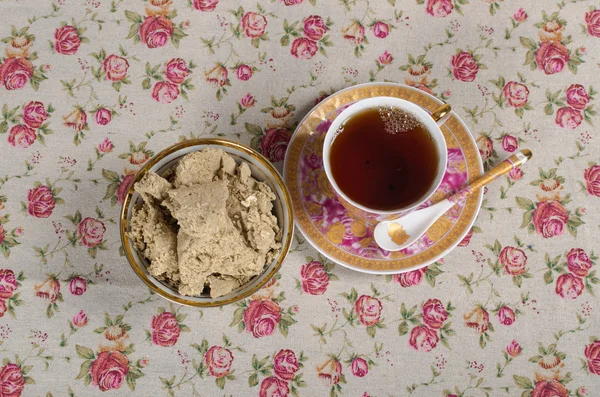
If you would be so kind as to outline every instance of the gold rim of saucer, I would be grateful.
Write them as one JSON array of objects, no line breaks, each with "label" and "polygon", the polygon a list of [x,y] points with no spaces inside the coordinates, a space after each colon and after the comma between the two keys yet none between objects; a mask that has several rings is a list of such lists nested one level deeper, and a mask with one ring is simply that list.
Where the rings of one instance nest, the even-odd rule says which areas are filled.
[{"label": "gold rim of saucer", "polygon": [[[334,111],[347,104],[362,99],[377,96],[390,96],[408,100],[422,107],[431,113],[445,103],[416,88],[394,83],[368,83],[347,88],[331,95],[313,108],[299,124],[288,146],[284,167],[284,177],[291,195],[294,208],[294,214],[298,227],[309,243],[324,255],[334,261],[354,270],[370,273],[383,274],[401,273],[419,268],[438,260],[456,246],[468,232],[476,218],[483,198],[483,192],[469,197],[466,201],[458,221],[450,225],[441,221],[437,227],[441,228],[439,235],[444,236],[426,250],[408,257],[399,257],[402,253],[391,253],[391,258],[396,254],[396,259],[386,260],[361,257],[345,251],[327,239],[313,224],[308,217],[303,206],[298,185],[298,164],[307,140],[318,124]],[[469,181],[473,180],[483,173],[482,161],[475,141],[468,129],[456,114],[452,113],[442,127],[442,131],[453,136],[460,147],[465,159]]]},{"label": "gold rim of saucer", "polygon": [[[155,293],[173,302],[184,305],[196,307],[215,307],[229,304],[245,298],[255,293],[268,283],[281,267],[290,250],[294,229],[294,218],[291,196],[281,176],[272,163],[259,153],[244,145],[236,142],[223,139],[211,138],[199,138],[178,143],[166,148],[150,159],[137,173],[128,190],[124,199],[120,215],[120,232],[121,240],[128,262],[138,277]],[[134,191],[133,185],[140,180],[146,172],[162,159],[171,154],[185,148],[198,145],[218,145],[237,149],[249,155],[267,168],[273,176],[275,181],[283,192],[284,204],[291,216],[289,229],[285,246],[283,247],[278,261],[262,282],[247,291],[238,294],[226,300],[215,302],[201,302],[189,300],[172,294],[168,291],[159,288],[153,283],[142,269],[141,265],[134,258],[129,240],[126,236],[127,226],[127,213]]]}]

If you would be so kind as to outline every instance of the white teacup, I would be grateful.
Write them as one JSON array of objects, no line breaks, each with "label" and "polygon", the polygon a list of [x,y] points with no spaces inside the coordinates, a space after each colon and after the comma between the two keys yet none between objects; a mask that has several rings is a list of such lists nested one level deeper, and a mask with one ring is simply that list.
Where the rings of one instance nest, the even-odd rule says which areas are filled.
[{"label": "white teacup", "polygon": [[[409,212],[428,200],[433,193],[437,190],[446,172],[447,160],[447,146],[442,132],[440,128],[450,115],[451,111],[451,106],[446,104],[435,110],[431,115],[418,105],[405,100],[393,97],[374,97],[358,101],[347,108],[336,117],[326,133],[323,150],[323,161],[326,174],[331,185],[343,204],[352,206],[367,213],[371,217],[376,217],[378,221],[396,218]],[[330,160],[330,151],[338,130],[348,120],[363,110],[382,107],[387,108],[397,108],[411,114],[416,117],[430,134],[436,146],[439,162],[435,178],[427,192],[417,200],[403,207],[392,210],[383,210],[365,207],[349,198],[339,187],[332,174]]]}]

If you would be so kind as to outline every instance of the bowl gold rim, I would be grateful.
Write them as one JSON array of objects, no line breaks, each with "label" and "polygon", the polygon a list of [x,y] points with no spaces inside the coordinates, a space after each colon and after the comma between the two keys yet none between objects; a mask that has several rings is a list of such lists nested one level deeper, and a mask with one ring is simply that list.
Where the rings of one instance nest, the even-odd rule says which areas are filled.
[{"label": "bowl gold rim", "polygon": [[[240,143],[220,138],[197,138],[177,143],[166,148],[150,159],[136,174],[124,198],[120,216],[120,237],[128,262],[138,277],[155,293],[170,301],[183,305],[195,307],[213,307],[227,305],[250,296],[262,288],[276,273],[281,267],[290,249],[295,226],[294,214],[290,194],[278,170],[262,155],[253,149]],[[182,149],[197,145],[218,145],[237,149],[249,155],[267,168],[271,173],[282,191],[286,207],[290,216],[290,227],[287,234],[287,241],[276,264],[263,281],[251,289],[227,300],[216,302],[197,302],[176,296],[155,286],[144,272],[139,264],[133,259],[132,248],[126,235],[127,225],[127,213],[134,191],[133,185],[140,180],[144,174],[158,162],[167,156]]]}]

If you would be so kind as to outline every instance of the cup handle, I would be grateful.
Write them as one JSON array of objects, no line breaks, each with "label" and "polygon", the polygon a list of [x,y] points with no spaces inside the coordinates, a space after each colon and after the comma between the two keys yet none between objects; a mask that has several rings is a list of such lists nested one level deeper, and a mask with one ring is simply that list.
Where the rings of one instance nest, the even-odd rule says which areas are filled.
[{"label": "cup handle", "polygon": [[450,116],[452,110],[450,105],[448,104],[444,104],[433,112],[431,115],[433,119],[438,125],[439,126],[443,125]]}]

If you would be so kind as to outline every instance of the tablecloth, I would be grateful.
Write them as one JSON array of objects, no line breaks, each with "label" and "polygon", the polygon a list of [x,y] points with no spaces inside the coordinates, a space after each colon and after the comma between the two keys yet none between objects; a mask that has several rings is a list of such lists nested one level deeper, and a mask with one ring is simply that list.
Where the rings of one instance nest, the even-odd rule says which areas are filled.
[{"label": "tablecloth", "polygon": [[[600,64],[600,9],[596,1],[376,0],[129,0],[12,0],[0,2],[0,88],[2,113],[0,128],[0,396],[166,395],[171,396],[568,396],[600,396],[600,342],[598,256],[600,177],[598,97]],[[532,162],[488,187],[477,223],[453,253],[422,270],[386,277],[353,272],[322,257],[298,235],[280,273],[258,293],[237,305],[203,310],[176,306],[151,293],[131,270],[121,250],[118,226],[120,203],[136,171],[152,156],[177,141],[198,137],[225,137],[253,146],[280,167],[292,132],[305,113],[323,98],[339,89],[368,81],[391,81],[415,86],[448,102],[470,128],[488,168],[522,147],[534,152]]]}]

